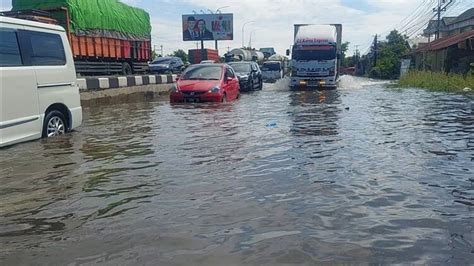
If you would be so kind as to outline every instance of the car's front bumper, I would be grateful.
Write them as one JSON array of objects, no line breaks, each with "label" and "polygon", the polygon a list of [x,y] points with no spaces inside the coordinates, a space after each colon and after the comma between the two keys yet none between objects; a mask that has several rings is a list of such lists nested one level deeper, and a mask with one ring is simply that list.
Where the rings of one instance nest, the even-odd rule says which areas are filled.
[{"label": "car's front bumper", "polygon": [[307,88],[305,87],[314,88],[330,88],[328,89],[336,88],[337,84],[336,78],[333,76],[329,76],[331,77],[291,77],[290,86],[293,88]]},{"label": "car's front bumper", "polygon": [[223,93],[212,93],[208,92],[202,93],[196,93],[192,94],[188,92],[184,93],[180,92],[172,92],[170,95],[170,102],[173,103],[191,103],[212,102],[221,102],[223,97]]}]

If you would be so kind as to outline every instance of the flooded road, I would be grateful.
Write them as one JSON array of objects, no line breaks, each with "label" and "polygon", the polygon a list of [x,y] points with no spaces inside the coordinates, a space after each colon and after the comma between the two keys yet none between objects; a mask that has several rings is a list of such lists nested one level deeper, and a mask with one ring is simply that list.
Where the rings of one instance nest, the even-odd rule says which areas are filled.
[{"label": "flooded road", "polygon": [[312,265],[316,262],[470,264],[474,258],[474,97],[467,95],[438,93],[412,89],[402,90],[391,88],[384,83],[346,77],[340,90],[317,92],[290,92],[281,84],[267,85],[263,91],[244,95],[238,102],[219,105],[184,105],[170,106],[166,99],[112,104],[84,109],[84,125],[78,131],[60,138],[17,145],[0,151],[0,265],[26,264],[191,265]]}]

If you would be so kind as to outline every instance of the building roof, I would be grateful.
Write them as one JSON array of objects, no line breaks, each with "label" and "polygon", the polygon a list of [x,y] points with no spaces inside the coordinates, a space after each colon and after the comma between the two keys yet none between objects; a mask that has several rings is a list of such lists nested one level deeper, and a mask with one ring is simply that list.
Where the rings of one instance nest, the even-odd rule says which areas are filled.
[{"label": "building roof", "polygon": [[470,30],[462,33],[447,37],[439,39],[427,44],[420,45],[420,47],[413,52],[417,52],[430,51],[441,50],[453,45],[454,45],[471,38],[474,38],[474,30]]},{"label": "building roof", "polygon": [[[448,26],[462,22],[474,18],[474,8],[472,8],[467,10],[460,15],[456,17],[442,17],[441,22],[440,31],[448,31]],[[426,35],[431,35],[437,32],[437,26],[438,20],[430,20],[428,25],[426,29],[422,32]]]},{"label": "building roof", "polygon": [[469,19],[474,18],[474,8],[470,8],[472,9],[469,9],[456,18],[455,20],[450,23],[451,24],[458,23]]}]

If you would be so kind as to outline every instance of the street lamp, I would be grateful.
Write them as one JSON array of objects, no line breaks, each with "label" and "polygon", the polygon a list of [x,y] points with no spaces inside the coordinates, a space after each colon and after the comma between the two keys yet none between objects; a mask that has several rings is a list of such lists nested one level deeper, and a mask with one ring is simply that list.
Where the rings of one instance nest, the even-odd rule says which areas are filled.
[{"label": "street lamp", "polygon": [[244,23],[242,27],[242,49],[244,46],[245,42],[244,37],[245,39],[245,26],[248,24],[256,22],[254,21],[248,21]]},{"label": "street lamp", "polygon": [[252,37],[254,32],[258,30],[259,29],[255,29],[251,31],[249,39],[249,48],[252,48]]},{"label": "street lamp", "polygon": [[222,14],[221,9],[229,8],[231,6],[225,6],[218,8],[215,13],[218,14],[216,13],[220,13],[221,15],[221,12]]}]

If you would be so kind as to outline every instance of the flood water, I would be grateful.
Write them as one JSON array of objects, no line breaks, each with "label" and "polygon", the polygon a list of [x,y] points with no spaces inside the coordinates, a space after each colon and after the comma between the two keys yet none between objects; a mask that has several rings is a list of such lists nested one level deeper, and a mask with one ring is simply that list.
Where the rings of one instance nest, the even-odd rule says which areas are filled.
[{"label": "flood water", "polygon": [[412,89],[392,89],[387,83],[344,77],[340,90],[290,92],[283,84],[267,85],[263,91],[243,95],[238,102],[223,104],[170,105],[165,98],[85,107],[83,127],[64,137],[21,144],[0,151],[0,264],[78,265],[82,264],[135,265],[308,265],[327,262],[346,263],[418,263],[463,265],[474,262],[474,95],[451,94]]}]

